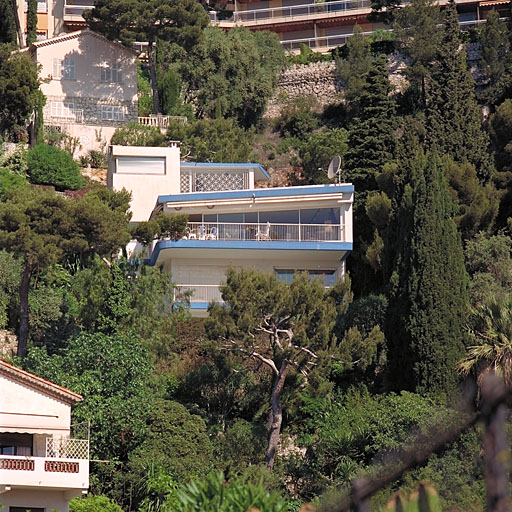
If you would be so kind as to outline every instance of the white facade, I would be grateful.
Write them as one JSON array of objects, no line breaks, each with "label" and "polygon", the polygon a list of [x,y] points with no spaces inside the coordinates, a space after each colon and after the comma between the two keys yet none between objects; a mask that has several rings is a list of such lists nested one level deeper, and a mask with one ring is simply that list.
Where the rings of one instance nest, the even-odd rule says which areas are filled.
[{"label": "white facade", "polygon": [[87,492],[89,484],[89,447],[88,440],[70,439],[71,406],[82,399],[79,395],[4,362],[0,360],[0,469],[0,505],[6,507],[4,512],[9,512],[10,507],[20,507],[38,511],[51,512],[55,509],[59,512],[69,512],[69,499]]},{"label": "white facade", "polygon": [[80,140],[82,154],[92,149],[103,151],[113,134],[116,128],[127,122],[137,122],[138,116],[136,52],[87,29],[35,42],[29,49],[31,56],[40,65],[41,91],[46,97],[46,104],[44,108],[44,126],[55,126]]},{"label": "white facade", "polygon": [[[272,188],[255,188],[255,184],[270,177],[259,164],[181,163],[178,167],[179,147],[177,143],[172,147],[173,164],[168,166],[158,165],[165,148],[134,148],[113,146],[111,154],[108,185],[117,190],[126,189],[132,193],[133,221],[138,222],[160,214],[171,216],[185,214],[189,217],[187,234],[181,240],[157,239],[148,249],[129,247],[129,255],[139,250],[146,256],[148,264],[161,266],[178,286],[177,295],[189,301],[192,313],[198,316],[204,315],[210,300],[222,301],[219,286],[224,281],[227,268],[251,268],[274,273],[285,281],[291,280],[295,271],[306,271],[313,277],[321,279],[325,286],[331,286],[344,275],[344,263],[352,248],[352,209],[354,189],[351,184]],[[119,158],[129,159],[123,163]],[[155,160],[149,163],[152,154]]]}]

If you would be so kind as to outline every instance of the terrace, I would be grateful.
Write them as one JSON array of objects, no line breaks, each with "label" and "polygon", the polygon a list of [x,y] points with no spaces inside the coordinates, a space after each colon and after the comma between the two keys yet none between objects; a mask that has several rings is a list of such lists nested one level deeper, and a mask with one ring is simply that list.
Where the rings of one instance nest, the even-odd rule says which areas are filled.
[{"label": "terrace", "polygon": [[17,487],[30,487],[34,486],[52,488],[87,489],[89,478],[89,441],[81,439],[60,438],[46,437],[46,450],[44,455],[36,455],[19,454],[21,449],[2,447],[2,455],[0,455],[0,489],[6,490]]}]

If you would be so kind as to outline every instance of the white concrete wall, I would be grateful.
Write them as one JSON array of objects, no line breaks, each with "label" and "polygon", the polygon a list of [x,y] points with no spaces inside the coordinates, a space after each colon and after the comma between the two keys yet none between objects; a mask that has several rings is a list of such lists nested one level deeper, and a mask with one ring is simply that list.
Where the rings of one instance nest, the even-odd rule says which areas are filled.
[{"label": "white concrete wall", "polygon": [[38,433],[60,436],[69,436],[70,431],[71,411],[70,404],[37,390],[21,382],[15,381],[0,373],[0,432]]},{"label": "white concrete wall", "polygon": [[[133,214],[131,221],[136,222],[147,221],[156,204],[157,199],[159,195],[178,194],[180,190],[180,150],[178,144],[170,147],[144,147],[112,146],[109,156],[109,169],[107,179],[107,185],[117,191],[124,189],[132,193],[131,210]],[[118,170],[117,157],[145,157],[166,158],[165,174],[151,174],[142,166],[138,172],[122,173]]]},{"label": "white concrete wall", "polygon": [[4,512],[8,512],[10,506],[23,507],[45,508],[45,512],[51,512],[55,509],[58,512],[69,512],[69,501],[72,497],[79,496],[81,492],[60,491],[52,490],[44,490],[16,489],[0,495],[0,504],[6,508]]}]

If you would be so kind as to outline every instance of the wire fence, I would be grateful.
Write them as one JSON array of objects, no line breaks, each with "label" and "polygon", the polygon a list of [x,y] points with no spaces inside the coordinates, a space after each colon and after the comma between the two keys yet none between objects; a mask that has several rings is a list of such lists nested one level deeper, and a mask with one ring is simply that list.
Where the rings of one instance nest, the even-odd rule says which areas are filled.
[{"label": "wire fence", "polygon": [[393,460],[388,461],[371,477],[360,477],[351,481],[350,491],[329,497],[324,502],[319,512],[370,512],[370,498],[378,492],[397,480],[406,472],[425,463],[431,455],[441,450],[448,444],[456,440],[462,434],[477,423],[484,424],[483,440],[485,485],[487,490],[487,512],[502,512],[509,511],[511,505],[508,494],[508,473],[507,462],[510,458],[505,426],[508,413],[508,404],[512,398],[512,389],[505,388],[502,379],[494,375],[488,375],[481,382],[479,406],[476,411],[472,409],[473,396],[467,396],[456,420],[450,424],[449,428],[439,425],[427,434],[418,436],[414,439],[413,448],[405,449],[393,456]]}]

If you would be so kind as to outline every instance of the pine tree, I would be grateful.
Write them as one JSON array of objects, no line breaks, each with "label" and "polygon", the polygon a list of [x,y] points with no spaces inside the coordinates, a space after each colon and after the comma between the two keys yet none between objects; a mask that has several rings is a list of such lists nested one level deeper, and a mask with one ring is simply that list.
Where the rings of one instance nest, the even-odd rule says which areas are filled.
[{"label": "pine tree", "polygon": [[448,154],[457,162],[462,163],[467,161],[475,165],[479,178],[486,182],[492,174],[492,161],[487,151],[489,144],[488,136],[482,129],[481,113],[477,104],[474,89],[474,83],[466,64],[466,52],[461,47],[459,23],[454,0],[445,8],[442,40],[438,50],[426,91],[427,104],[426,113],[427,143],[430,149],[435,147],[440,154]]},{"label": "pine tree", "polygon": [[389,342],[390,368],[390,387],[397,389],[407,389],[422,393],[452,393],[457,387],[456,363],[464,353],[464,326],[468,308],[467,276],[465,271],[461,241],[453,219],[455,206],[448,193],[441,161],[436,152],[425,155],[418,153],[412,172],[411,182],[404,192],[400,214],[396,220],[400,226],[401,246],[397,256],[395,271],[391,278],[390,305],[386,329]]}]

